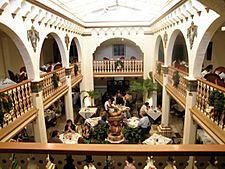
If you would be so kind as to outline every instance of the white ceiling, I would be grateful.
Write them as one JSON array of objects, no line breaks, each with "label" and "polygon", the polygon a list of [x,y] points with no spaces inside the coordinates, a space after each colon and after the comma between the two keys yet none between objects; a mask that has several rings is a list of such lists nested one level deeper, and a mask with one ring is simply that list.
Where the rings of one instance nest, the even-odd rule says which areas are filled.
[{"label": "white ceiling", "polygon": [[90,22],[90,23],[95,22],[112,22],[131,21],[133,22],[150,21],[157,16],[159,16],[161,12],[162,14],[162,9],[165,10],[165,6],[167,6],[172,0],[50,0],[52,1],[71,13],[76,17],[87,23]]}]

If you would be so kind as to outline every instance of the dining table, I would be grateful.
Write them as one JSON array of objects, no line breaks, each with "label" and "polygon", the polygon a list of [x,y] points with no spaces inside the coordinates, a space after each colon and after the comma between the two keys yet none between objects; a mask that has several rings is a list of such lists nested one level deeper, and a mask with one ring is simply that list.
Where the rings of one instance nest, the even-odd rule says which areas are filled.
[{"label": "dining table", "polygon": [[161,135],[159,134],[154,133],[153,135],[152,135],[144,141],[141,143],[146,144],[158,145],[161,144],[167,144],[172,143],[172,139]]},{"label": "dining table", "polygon": [[85,119],[87,119],[93,116],[97,111],[97,107],[90,107],[86,108],[88,107],[84,107],[80,109],[79,114]]},{"label": "dining table", "polygon": [[71,132],[65,132],[67,133],[63,133],[59,135],[59,139],[65,144],[77,144],[78,143],[78,139],[81,137],[82,137],[79,133]]}]

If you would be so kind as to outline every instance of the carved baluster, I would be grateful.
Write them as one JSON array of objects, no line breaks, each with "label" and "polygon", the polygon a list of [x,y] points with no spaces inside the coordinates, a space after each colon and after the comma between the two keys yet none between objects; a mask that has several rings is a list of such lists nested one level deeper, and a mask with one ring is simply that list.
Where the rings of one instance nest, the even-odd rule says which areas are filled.
[{"label": "carved baluster", "polygon": [[25,91],[25,84],[24,84],[22,85],[21,86],[21,93],[22,99],[23,109],[22,113],[25,113],[27,110],[26,98]]},{"label": "carved baluster", "polygon": [[19,85],[17,88],[18,97],[19,107],[19,112],[20,116],[23,111],[23,106],[21,92],[21,88]]},{"label": "carved baluster", "polygon": [[175,163],[175,165],[177,169],[185,169],[186,168],[188,164],[189,156],[176,156],[174,157]]},{"label": "carved baluster", "polygon": [[30,81],[27,85],[27,89],[26,87],[27,91],[27,103],[28,107],[27,105],[28,109],[29,111],[32,107],[33,108],[32,98],[31,91],[32,93],[31,88],[31,83]]},{"label": "carved baluster", "polygon": [[217,167],[219,168],[217,169],[224,168],[225,164],[225,156],[220,156],[216,157],[216,160],[214,164],[216,164],[216,168]]},{"label": "carved baluster", "polygon": [[17,119],[17,115],[19,114],[17,114],[19,111],[19,105],[17,92],[17,88],[15,88],[12,90],[13,92],[12,96],[13,95],[12,101],[13,99],[14,107],[14,114]]},{"label": "carved baluster", "polygon": [[157,169],[164,169],[167,165],[167,163],[168,157],[164,156],[154,156],[153,158],[154,162],[154,166],[155,165]]},{"label": "carved baluster", "polygon": [[197,167],[197,169],[206,169],[209,164],[209,161],[211,157],[207,156],[196,156],[195,159],[195,167]]}]

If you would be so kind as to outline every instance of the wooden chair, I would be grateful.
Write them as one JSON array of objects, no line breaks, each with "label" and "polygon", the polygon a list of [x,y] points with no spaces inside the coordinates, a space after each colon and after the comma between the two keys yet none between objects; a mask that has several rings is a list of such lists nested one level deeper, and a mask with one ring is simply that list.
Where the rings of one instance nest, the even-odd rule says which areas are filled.
[{"label": "wooden chair", "polygon": [[16,82],[16,77],[14,73],[10,70],[8,70],[9,77],[12,81]]},{"label": "wooden chair", "polygon": [[62,67],[62,64],[61,63],[58,63],[54,66],[54,70],[56,70]]},{"label": "wooden chair", "polygon": [[221,80],[219,76],[220,75],[218,75],[214,73],[209,73],[204,76],[204,77],[206,80],[215,84],[217,84],[217,81]]},{"label": "wooden chair", "polygon": [[217,73],[219,74],[223,72],[224,74],[225,72],[225,67],[219,66],[221,67],[217,67],[214,71],[214,73],[218,74]]}]

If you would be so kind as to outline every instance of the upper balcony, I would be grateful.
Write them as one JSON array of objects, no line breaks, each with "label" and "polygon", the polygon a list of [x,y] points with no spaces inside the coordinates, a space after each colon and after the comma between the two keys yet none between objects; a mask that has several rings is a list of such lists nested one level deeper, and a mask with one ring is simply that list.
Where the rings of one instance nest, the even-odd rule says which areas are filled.
[{"label": "upper balcony", "polygon": [[142,77],[143,75],[143,60],[135,60],[137,59],[129,60],[122,59],[120,60],[94,60],[93,65],[94,78],[95,77],[135,77]]}]

